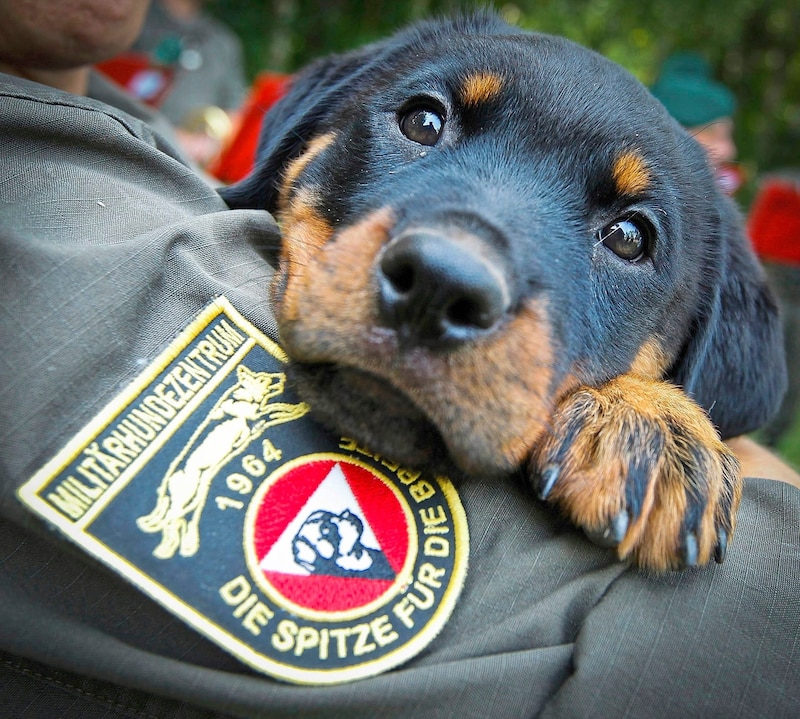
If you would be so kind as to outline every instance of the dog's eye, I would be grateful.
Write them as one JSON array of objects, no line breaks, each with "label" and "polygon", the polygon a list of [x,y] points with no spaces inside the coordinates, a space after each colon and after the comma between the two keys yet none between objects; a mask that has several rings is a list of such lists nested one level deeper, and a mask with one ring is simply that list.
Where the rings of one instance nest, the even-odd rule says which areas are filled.
[{"label": "dog's eye", "polygon": [[599,239],[604,245],[622,259],[635,263],[644,258],[648,249],[648,230],[642,223],[630,218],[617,220],[607,225],[600,230]]},{"label": "dog's eye", "polygon": [[437,143],[444,125],[444,119],[438,111],[423,107],[419,107],[409,110],[400,116],[399,125],[401,131],[407,138],[419,144],[431,146]]}]

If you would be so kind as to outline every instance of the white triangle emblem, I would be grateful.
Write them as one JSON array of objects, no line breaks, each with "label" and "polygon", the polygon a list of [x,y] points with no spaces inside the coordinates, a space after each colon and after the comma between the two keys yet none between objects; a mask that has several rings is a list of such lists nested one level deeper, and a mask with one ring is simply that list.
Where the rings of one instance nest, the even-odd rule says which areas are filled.
[{"label": "white triangle emblem", "polygon": [[[312,571],[298,561],[298,549],[297,538],[303,534],[311,540],[321,540],[313,526],[309,527],[309,520],[323,515],[332,516],[336,519],[355,516],[360,522],[362,529],[358,541],[360,545],[371,553],[382,553],[381,547],[354,494],[338,461],[300,510],[295,517],[286,527],[259,564],[262,571],[307,576],[311,575]],[[354,556],[348,563],[348,558],[339,558],[339,567],[359,571],[359,560]],[[323,539],[317,544],[318,550],[329,553],[337,551]],[[307,543],[300,541],[300,556],[304,550],[310,551],[303,546]],[[361,563],[371,561],[365,556]]]}]

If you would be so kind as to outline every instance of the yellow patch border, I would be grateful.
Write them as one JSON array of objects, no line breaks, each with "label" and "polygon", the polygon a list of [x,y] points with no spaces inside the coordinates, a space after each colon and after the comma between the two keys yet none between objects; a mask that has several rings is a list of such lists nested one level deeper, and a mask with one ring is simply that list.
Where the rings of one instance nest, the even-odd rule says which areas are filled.
[{"label": "yellow patch border", "polygon": [[[168,440],[172,432],[165,432],[130,465],[115,483],[116,488],[105,494],[101,502],[77,522],[71,522],[37,494],[51,479],[59,474],[75,460],[92,440],[112,425],[124,409],[134,401],[180,354],[214,319],[224,314],[247,336],[247,340],[216,372],[222,376],[226,367],[237,363],[238,359],[257,343],[281,363],[288,363],[288,358],[279,345],[255,329],[231,304],[223,295],[208,304],[132,382],[91,420],[48,462],[27,482],[19,488],[17,493],[22,502],[62,530],[88,524],[94,517],[132,477],[143,463]],[[173,432],[181,425],[181,417],[190,415],[194,409],[219,383],[212,380],[175,417]]]},{"label": "yellow patch border", "polygon": [[[285,364],[288,360],[282,348],[259,331],[234,308],[227,298],[220,296],[211,301],[130,384],[81,429],[58,453],[17,490],[18,498],[29,509],[49,522],[90,555],[112,569],[173,614],[249,666],[280,680],[307,685],[333,685],[373,676],[397,666],[414,657],[436,637],[450,617],[458,599],[467,573],[469,542],[467,518],[455,488],[447,477],[436,477],[432,480],[443,495],[451,516],[455,545],[450,576],[434,612],[415,635],[396,649],[370,661],[339,669],[307,669],[271,659],[201,613],[130,561],[84,530],[136,476],[140,469],[163,446],[199,405],[231,373],[241,357],[258,344],[279,362]],[[131,404],[222,314],[247,337],[244,343],[219,367],[205,386],[185,405],[157,438],[124,470],[103,495],[84,515],[74,521],[57,510],[39,494],[81,455],[85,448],[110,427]]]}]

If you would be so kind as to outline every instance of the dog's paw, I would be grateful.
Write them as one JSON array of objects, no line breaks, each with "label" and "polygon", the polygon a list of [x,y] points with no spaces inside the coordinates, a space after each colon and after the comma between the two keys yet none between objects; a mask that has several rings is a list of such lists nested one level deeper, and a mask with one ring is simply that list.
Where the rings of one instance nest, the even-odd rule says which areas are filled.
[{"label": "dog's paw", "polygon": [[597,388],[583,387],[563,399],[555,409],[550,430],[531,456],[531,476],[540,497],[557,506],[596,543],[615,547],[620,558],[629,559],[641,567],[661,571],[705,564],[713,557],[718,563],[724,559],[728,542],[733,532],[742,483],[738,462],[722,442],[703,410],[674,386],[626,374]]}]

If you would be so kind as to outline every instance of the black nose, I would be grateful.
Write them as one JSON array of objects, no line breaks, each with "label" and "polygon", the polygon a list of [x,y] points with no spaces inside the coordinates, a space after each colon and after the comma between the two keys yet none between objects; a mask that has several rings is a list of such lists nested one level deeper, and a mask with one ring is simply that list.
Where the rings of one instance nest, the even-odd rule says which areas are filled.
[{"label": "black nose", "polygon": [[426,230],[402,235],[388,245],[379,262],[379,296],[381,316],[386,324],[396,330],[402,343],[435,346],[455,344],[473,339],[495,327],[509,308],[509,288],[502,271],[496,264],[465,243]]}]

